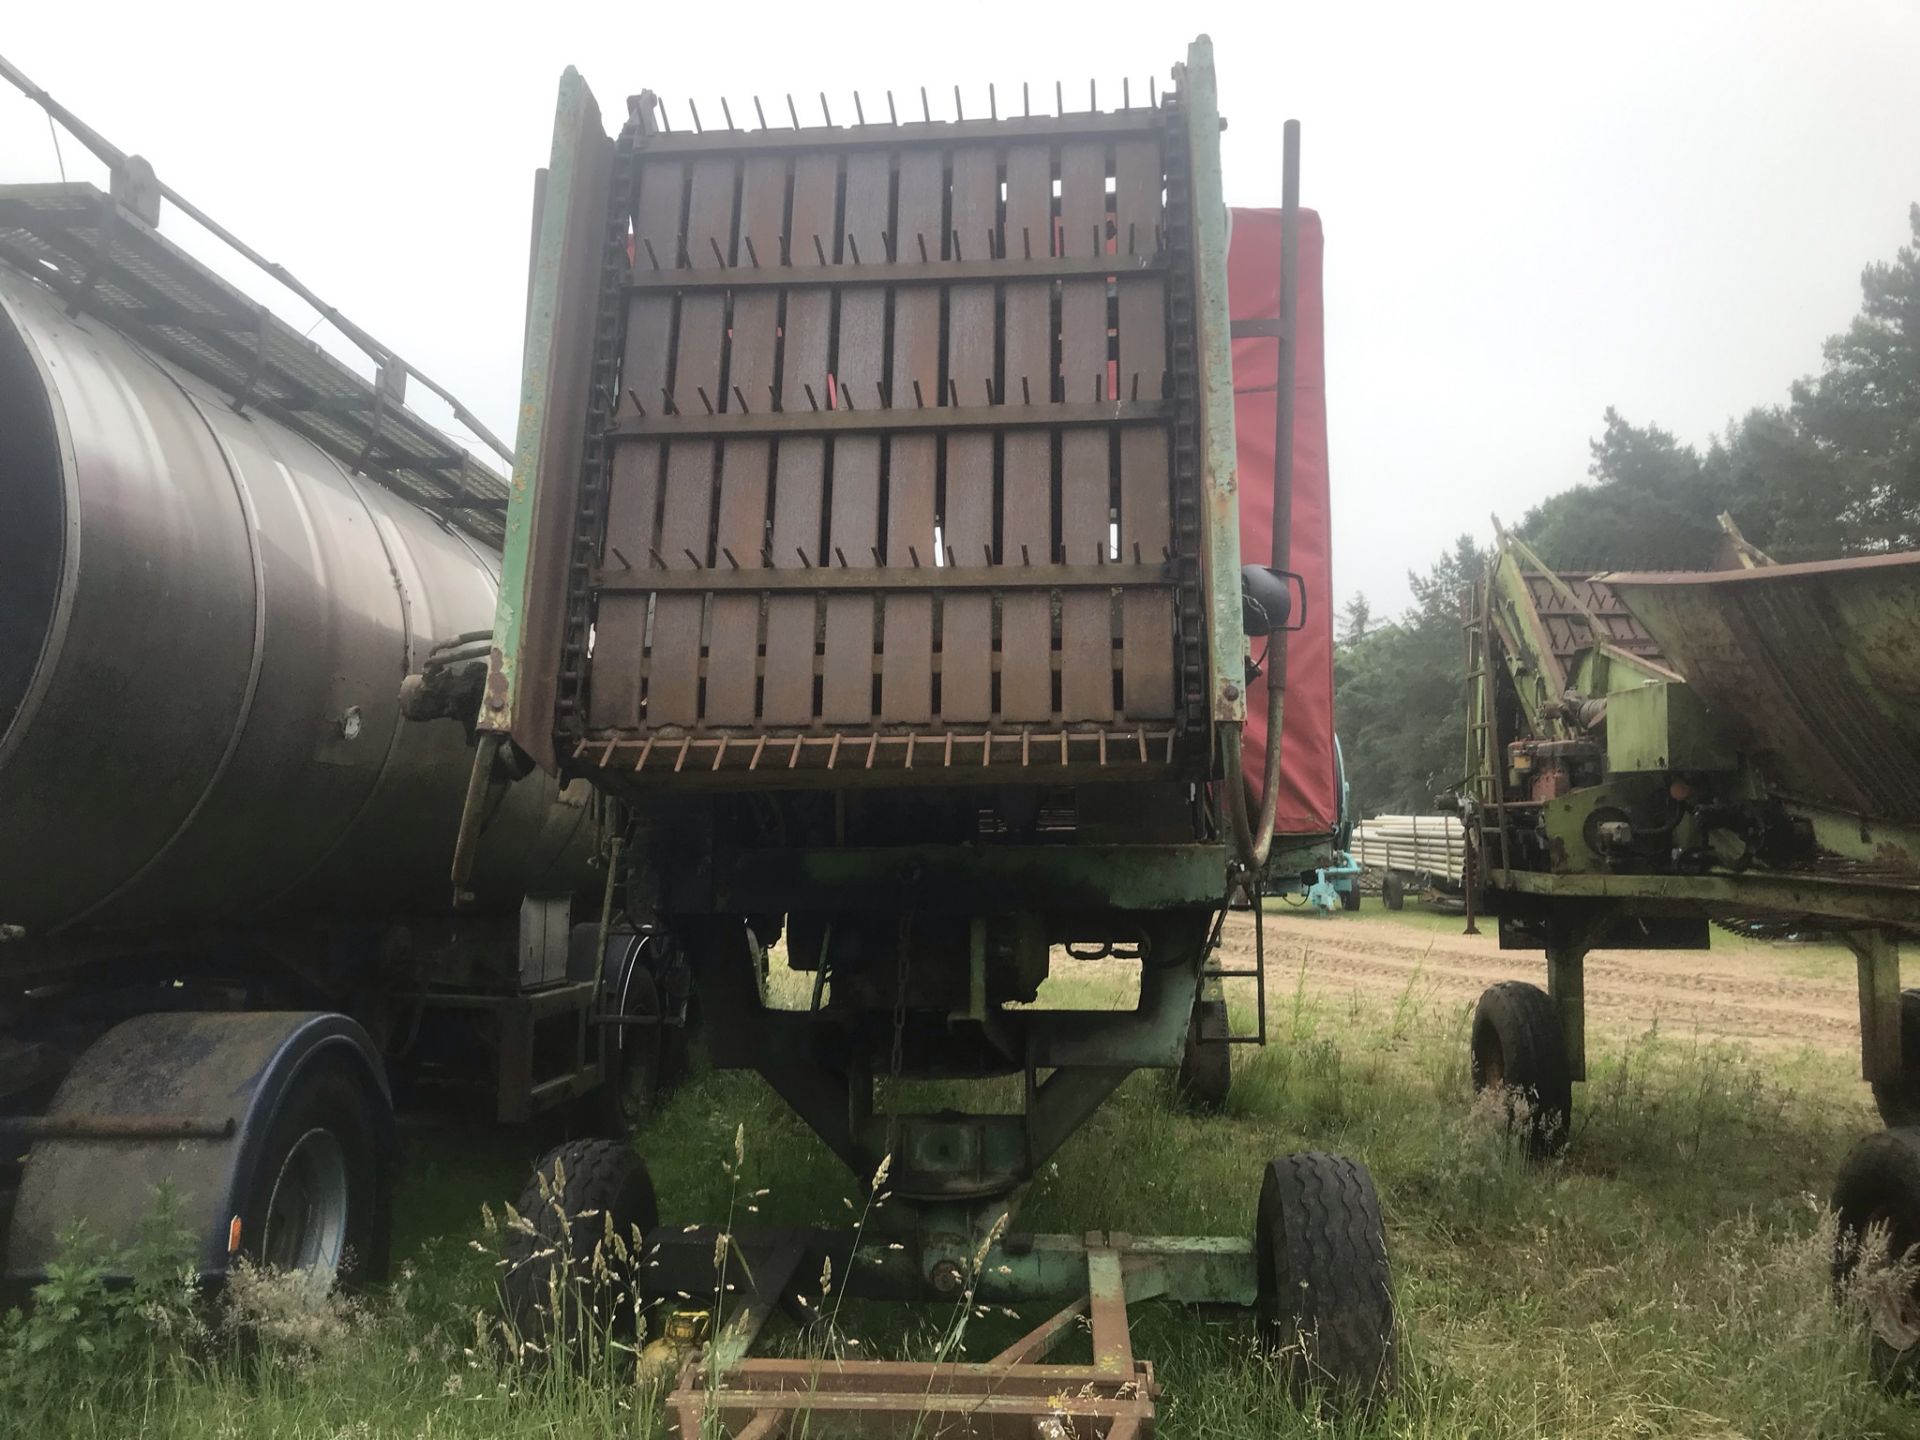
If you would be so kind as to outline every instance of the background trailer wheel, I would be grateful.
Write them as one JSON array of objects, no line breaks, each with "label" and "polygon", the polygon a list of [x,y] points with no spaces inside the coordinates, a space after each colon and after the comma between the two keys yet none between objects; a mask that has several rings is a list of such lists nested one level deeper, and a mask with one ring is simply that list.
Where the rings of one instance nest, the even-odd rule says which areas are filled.
[{"label": "background trailer wheel", "polygon": [[1350,1397],[1369,1399],[1392,1393],[1397,1377],[1393,1297],[1378,1197],[1366,1168],[1350,1158],[1310,1151],[1271,1160],[1262,1180],[1255,1233],[1255,1256],[1259,1290],[1258,1310],[1262,1341],[1284,1367],[1297,1390],[1327,1387]]},{"label": "background trailer wheel", "polygon": [[5,1273],[11,1283],[32,1283],[57,1256],[59,1234],[77,1220],[115,1244],[133,1238],[162,1184],[170,1188],[196,1244],[195,1263],[203,1280],[218,1280],[237,1256],[352,1283],[378,1282],[387,1274],[395,1145],[391,1107],[378,1057],[361,1026],[343,1015],[323,1013],[179,1013],[141,1015],[109,1030],[80,1056],[41,1116],[0,1119],[0,1139],[29,1143],[6,1245]]},{"label": "background trailer wheel", "polygon": [[1383,905],[1387,910],[1397,912],[1403,909],[1405,901],[1405,881],[1399,873],[1390,871],[1382,879],[1381,897]]},{"label": "background trailer wheel", "polygon": [[1214,1111],[1223,1107],[1231,1090],[1232,1076],[1232,1048],[1227,1007],[1224,999],[1202,997],[1195,1002],[1181,1061],[1176,1076],[1176,1091],[1186,1104],[1195,1110]]},{"label": "background trailer wheel", "polygon": [[642,1238],[658,1224],[657,1200],[643,1159],[623,1140],[575,1140],[551,1149],[537,1164],[516,1208],[522,1224],[510,1223],[503,1244],[502,1299],[518,1339],[546,1345],[555,1336],[574,1337],[603,1327],[615,1334],[631,1334],[637,1314]]},{"label": "background trailer wheel", "polygon": [[1834,1283],[1841,1298],[1857,1297],[1867,1310],[1874,1372],[1886,1381],[1910,1385],[1920,1371],[1920,1285],[1915,1278],[1913,1247],[1920,1242],[1920,1129],[1894,1128],[1867,1136],[1852,1149],[1840,1168],[1831,1202],[1837,1219],[1833,1268]]},{"label": "background trailer wheel", "polygon": [[1529,1154],[1541,1159],[1559,1150],[1568,1136],[1571,1113],[1571,1070],[1561,1024],[1551,999],[1543,989],[1525,982],[1507,980],[1485,990],[1475,1009],[1471,1034],[1472,1079],[1476,1094],[1492,1088],[1505,1091],[1509,1124],[1522,1135]]}]

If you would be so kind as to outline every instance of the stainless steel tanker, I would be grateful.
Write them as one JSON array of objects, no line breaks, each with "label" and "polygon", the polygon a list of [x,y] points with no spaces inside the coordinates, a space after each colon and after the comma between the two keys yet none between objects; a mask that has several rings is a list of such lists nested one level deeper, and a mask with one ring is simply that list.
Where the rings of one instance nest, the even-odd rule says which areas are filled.
[{"label": "stainless steel tanker", "polygon": [[474,729],[494,613],[506,482],[404,405],[407,378],[446,394],[276,267],[267,266],[375,360],[371,382],[159,233],[162,198],[250,260],[265,261],[31,87],[28,91],[110,165],[111,191],[80,184],[0,186],[0,1236],[0,1286],[30,1286],[76,1218],[108,1238],[128,1235],[167,1183],[199,1237],[201,1273],[217,1278],[237,1256],[368,1279],[385,1267],[396,1097],[505,1122],[593,1113],[596,1125],[631,1118],[658,1084],[665,1029],[652,941],[603,910],[594,802]]},{"label": "stainless steel tanker", "polygon": [[[230,399],[88,315],[72,316],[43,284],[0,271],[0,711],[0,920],[32,937],[205,925],[210,919],[320,912],[388,917],[447,908],[449,866],[474,752],[460,725],[405,720],[399,690],[436,646],[492,625],[499,557],[264,415],[236,411]],[[561,803],[543,775],[509,788],[482,841],[474,887],[482,900],[517,905],[523,894],[572,891],[583,879],[584,800]]]}]

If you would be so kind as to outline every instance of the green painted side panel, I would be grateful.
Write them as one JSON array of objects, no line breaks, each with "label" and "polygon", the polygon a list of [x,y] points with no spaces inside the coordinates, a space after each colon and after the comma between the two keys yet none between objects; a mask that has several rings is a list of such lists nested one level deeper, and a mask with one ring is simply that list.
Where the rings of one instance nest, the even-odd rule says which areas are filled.
[{"label": "green painted side panel", "polygon": [[1606,724],[1607,759],[1610,772],[1733,771],[1739,762],[1732,748],[1721,738],[1698,697],[1687,685],[1659,681],[1615,692],[1608,698]]},{"label": "green painted side panel", "polygon": [[1184,79],[1194,214],[1197,324],[1205,573],[1210,629],[1211,716],[1217,724],[1245,720],[1244,665],[1247,648],[1241,613],[1239,511],[1228,277],[1228,215],[1224,194],[1219,143],[1220,121],[1211,40],[1202,35],[1189,49]]},{"label": "green painted side panel", "polygon": [[560,81],[551,154],[531,266],[527,329],[513,471],[510,483],[492,653],[481,721],[483,728],[511,734],[516,728],[528,639],[526,621],[532,579],[533,539],[539,463],[550,442],[549,428],[565,420],[554,415],[548,399],[561,336],[568,228],[580,184],[597,173],[587,148],[601,132],[597,104],[580,73],[568,66]]}]

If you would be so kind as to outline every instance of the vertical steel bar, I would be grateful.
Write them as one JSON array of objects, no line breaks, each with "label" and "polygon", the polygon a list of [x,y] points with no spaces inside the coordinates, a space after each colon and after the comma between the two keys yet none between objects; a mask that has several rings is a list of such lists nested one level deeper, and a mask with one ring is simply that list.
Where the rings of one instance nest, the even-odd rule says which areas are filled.
[{"label": "vertical steel bar", "polygon": [[[649,600],[644,592],[601,595],[596,612],[589,722],[596,728],[630,727],[639,724]],[[637,568],[647,566],[660,545],[656,525],[664,446],[648,440],[616,441],[612,458],[603,564],[619,565],[616,552]],[[622,372],[621,413],[632,413],[634,405],[661,408],[669,378],[675,302],[671,295],[636,292],[629,301]],[[682,161],[641,159],[633,206],[635,264],[668,268],[675,263],[684,222],[685,165]]]},{"label": "vertical steel bar", "polygon": [[[1053,475],[1051,438],[1043,431],[1025,430],[1004,436],[1000,564],[1013,569],[1048,565],[1053,553]],[[1045,720],[1052,712],[1052,626],[1050,597],[1044,592],[1027,591],[1007,594],[1001,603],[1001,717],[1016,722]],[[1018,403],[1048,404],[1052,397],[1052,285],[1032,282],[1006,285],[1002,398]],[[1045,258],[1052,254],[1052,159],[1049,145],[1025,143],[1009,147],[1006,160],[1005,253],[1016,257]]]},{"label": "vertical steel bar", "polygon": [[[875,600],[871,595],[829,595],[826,604],[821,717],[830,724],[864,726],[873,720]],[[861,568],[873,565],[872,549],[878,544],[882,440],[874,434],[850,434],[836,438],[833,451],[828,551],[822,561],[836,568]],[[835,364],[835,404],[842,408],[880,408],[884,371],[887,294],[881,287],[866,286],[841,290]],[[883,258],[891,208],[891,156],[883,151],[854,152],[847,157],[841,264]]]},{"label": "vertical steel bar", "polygon": [[[748,725],[754,717],[761,600],[758,594],[737,590],[716,593],[712,605],[704,715],[711,724]],[[714,566],[729,573],[763,567],[771,441],[763,438],[732,438],[723,443]],[[716,401],[725,408],[770,409],[777,343],[779,296],[770,289],[751,287],[734,293],[726,395]],[[739,264],[749,255],[778,258],[786,200],[786,164],[778,157],[754,156],[744,161],[735,260]]]},{"label": "vertical steel bar", "polygon": [[[1061,714],[1066,720],[1104,720],[1113,717],[1112,599],[1107,592],[1080,590],[1061,596]],[[1061,435],[1061,509],[1060,557],[1068,564],[1095,564],[1108,547],[1111,432],[1104,427],[1079,426],[1064,429]],[[1083,403],[1105,397],[1108,381],[1108,312],[1105,280],[1065,281],[1061,286],[1061,389],[1064,400]],[[1061,254],[1074,258],[1104,253],[1107,212],[1105,144],[1073,143],[1061,147]]]},{"label": "vertical steel bar", "polygon": [[[1174,710],[1173,598],[1170,592],[1130,591],[1122,599],[1122,709],[1128,720],[1167,719]],[[1149,561],[1164,555],[1172,539],[1168,437],[1157,430],[1129,426],[1120,436],[1121,484],[1118,532],[1120,559]],[[1167,356],[1165,284],[1158,277],[1122,278],[1118,298],[1118,388],[1124,397],[1159,399]],[[1115,146],[1115,218],[1117,246],[1122,254],[1154,254],[1162,226],[1163,153],[1159,142],[1128,140]]]},{"label": "vertical steel bar", "polygon": [[[815,596],[781,594],[768,600],[767,649],[762,705],[763,721],[776,725],[807,725],[814,718],[818,607]],[[827,441],[812,437],[789,437],[779,440],[775,463],[771,553],[773,566],[784,569],[822,565],[821,540]],[[811,410],[826,402],[832,295],[824,288],[808,287],[786,291],[779,403],[784,411]],[[790,213],[784,246],[785,264],[804,269],[826,263],[827,247],[833,240],[839,188],[838,160],[833,154],[815,152],[795,158]]]},{"label": "vertical steel bar", "polygon": [[[984,722],[992,718],[992,602],[990,596],[949,594],[942,599],[940,715],[951,722]],[[947,434],[942,537],[945,550],[959,566],[988,564],[994,537],[994,437],[988,432],[971,430]],[[998,347],[995,287],[989,284],[953,285],[948,298],[946,403],[986,404],[985,381],[994,374]],[[993,146],[977,144],[959,148],[953,153],[949,234],[944,240],[948,259],[985,258],[1000,248],[998,162]]]},{"label": "vertical steel bar", "polygon": [[[694,725],[699,719],[700,663],[705,597],[695,591],[657,595],[649,657],[646,709],[649,726]],[[669,443],[658,550],[670,569],[703,568],[711,563],[710,542],[716,479],[716,441],[692,438]],[[721,390],[727,335],[726,296],[711,291],[690,293],[681,298],[671,390],[676,411],[696,414],[714,407]],[[692,166],[683,259],[732,242],[737,159],[726,157],[697,160]]]},{"label": "vertical steel bar", "polygon": [[[925,724],[932,719],[932,595],[893,594],[882,600],[882,673],[880,715],[883,723]],[[893,436],[888,444],[886,562],[891,566],[934,565],[938,440],[931,434]],[[941,292],[933,286],[902,286],[894,292],[890,401],[897,407],[939,403]],[[937,150],[913,147],[900,153],[892,237],[897,257],[903,264],[918,260],[920,239],[930,236],[938,247],[945,199],[944,156]]]}]

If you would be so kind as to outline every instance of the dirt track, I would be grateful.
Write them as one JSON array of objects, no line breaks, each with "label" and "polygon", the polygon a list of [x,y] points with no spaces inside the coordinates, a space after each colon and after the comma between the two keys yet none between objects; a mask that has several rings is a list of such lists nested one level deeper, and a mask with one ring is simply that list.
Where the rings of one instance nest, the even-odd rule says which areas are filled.
[{"label": "dirt track", "polygon": [[[1733,944],[1706,951],[1594,951],[1586,958],[1585,989],[1589,1025],[1640,1032],[1656,1021],[1668,1035],[1734,1039],[1765,1046],[1810,1047],[1843,1053],[1858,1049],[1857,995],[1843,955],[1821,948]],[[1499,951],[1491,923],[1478,938],[1459,934],[1457,921],[1435,928],[1365,915],[1320,918],[1268,913],[1265,933],[1270,1004],[1291,991],[1305,966],[1306,984],[1321,995],[1343,997],[1354,992],[1391,1003],[1410,991],[1416,1002],[1471,1002],[1489,984],[1509,977],[1544,984],[1544,961],[1537,953]],[[1229,963],[1251,965],[1253,953],[1252,917],[1230,913],[1222,939]]]}]

